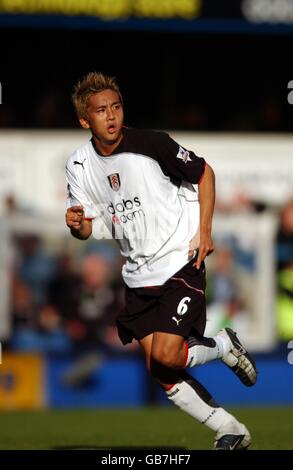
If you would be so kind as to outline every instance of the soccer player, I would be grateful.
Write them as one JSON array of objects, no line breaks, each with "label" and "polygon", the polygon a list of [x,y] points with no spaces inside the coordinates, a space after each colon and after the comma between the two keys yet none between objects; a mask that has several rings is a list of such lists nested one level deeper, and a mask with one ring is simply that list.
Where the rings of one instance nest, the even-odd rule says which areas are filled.
[{"label": "soccer player", "polygon": [[117,318],[118,333],[123,345],[137,339],[145,354],[147,367],[175,405],[216,432],[214,450],[234,450],[248,447],[252,440],[246,427],[216,403],[207,390],[184,369],[216,359],[221,359],[247,387],[256,382],[256,370],[254,362],[233,331],[227,328],[221,331],[213,338],[203,337],[206,323],[205,280],[205,267],[204,260],[214,249],[211,233],[215,194],[215,180],[212,168],[201,158],[184,148],[163,132],[127,128],[123,126],[123,101],[116,79],[101,73],[91,72],[75,86],[72,98],[81,126],[91,131],[91,138],[68,158],[66,169],[68,188],[68,199],[66,222],[74,237],[84,240],[91,236],[93,220],[97,218],[103,222],[120,246],[121,254],[127,259],[121,272],[125,283],[126,310]]}]

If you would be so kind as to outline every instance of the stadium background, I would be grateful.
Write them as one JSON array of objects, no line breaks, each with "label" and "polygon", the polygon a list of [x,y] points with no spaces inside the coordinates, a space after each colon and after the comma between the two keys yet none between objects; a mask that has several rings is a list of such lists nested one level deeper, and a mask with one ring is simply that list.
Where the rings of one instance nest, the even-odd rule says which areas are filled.
[{"label": "stadium background", "polygon": [[[293,191],[292,150],[293,108],[290,94],[292,76],[293,4],[292,0],[266,1],[140,1],[52,2],[4,1],[0,1],[1,81],[0,130],[0,275],[0,332],[3,356],[0,368],[0,409],[5,431],[1,436],[2,448],[64,447],[70,422],[76,423],[92,419],[92,433],[97,437],[83,435],[83,445],[131,445],[131,432],[138,435],[136,418],[142,415],[147,430],[158,414],[169,423],[181,419],[183,434],[190,435],[193,423],[169,407],[163,395],[145,371],[143,357],[136,346],[121,348],[113,326],[114,317],[123,306],[123,288],[119,274],[122,261],[110,239],[81,242],[72,239],[64,225],[65,190],[64,163],[70,152],[88,137],[80,130],[70,102],[71,90],[76,81],[90,70],[102,70],[118,77],[125,103],[127,125],[166,130],[180,142],[203,156],[215,168],[217,177],[217,203],[214,228],[217,251],[209,261],[208,297],[210,334],[228,324],[237,328],[256,355],[259,371],[259,383],[246,391],[223,365],[213,363],[192,371],[224,406],[233,406],[249,420],[258,439],[254,448],[293,448],[292,436],[293,370],[289,343],[293,336]],[[27,431],[14,433],[18,422],[35,423],[36,432],[59,421],[65,426],[64,436],[40,439]],[[150,432],[133,441],[137,445],[176,445],[176,438]],[[117,432],[109,428],[105,438],[98,434],[101,421],[115,420]],[[119,427],[119,416],[133,423],[127,439]],[[188,448],[206,448],[208,441],[185,441],[180,444]],[[283,422],[282,432],[276,440],[273,429],[278,418]],[[146,406],[163,406],[162,411],[146,410]],[[64,415],[64,408],[77,410],[74,415]],[[269,440],[263,439],[268,428],[272,433]],[[112,407],[128,409],[111,412]],[[203,431],[194,426],[195,434]]]}]

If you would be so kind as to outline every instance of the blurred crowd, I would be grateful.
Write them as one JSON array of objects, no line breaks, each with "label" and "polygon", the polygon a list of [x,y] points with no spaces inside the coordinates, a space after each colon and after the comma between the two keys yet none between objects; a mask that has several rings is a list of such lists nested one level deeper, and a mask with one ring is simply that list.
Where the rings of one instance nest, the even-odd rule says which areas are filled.
[{"label": "blurred crowd", "polygon": [[121,260],[115,245],[111,242],[87,242],[76,252],[69,251],[65,248],[66,240],[60,240],[60,245],[53,253],[49,243],[45,244],[41,236],[34,234],[16,235],[13,240],[14,253],[13,258],[11,290],[11,310],[13,333],[8,345],[14,349],[29,350],[33,349],[53,353],[81,352],[98,347],[113,348],[119,347],[118,339],[115,334],[114,324],[116,315],[123,306],[123,292],[120,275]]}]

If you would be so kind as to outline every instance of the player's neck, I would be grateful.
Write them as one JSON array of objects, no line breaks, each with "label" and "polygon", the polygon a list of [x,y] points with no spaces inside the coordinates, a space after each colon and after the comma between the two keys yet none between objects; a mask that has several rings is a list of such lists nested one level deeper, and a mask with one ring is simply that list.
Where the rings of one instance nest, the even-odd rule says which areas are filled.
[{"label": "player's neck", "polygon": [[121,141],[123,137],[123,136],[122,132],[121,134],[117,140],[113,143],[110,144],[97,139],[94,135],[93,138],[93,139],[95,146],[99,153],[100,153],[104,156],[108,156],[112,154],[115,149],[117,148]]}]

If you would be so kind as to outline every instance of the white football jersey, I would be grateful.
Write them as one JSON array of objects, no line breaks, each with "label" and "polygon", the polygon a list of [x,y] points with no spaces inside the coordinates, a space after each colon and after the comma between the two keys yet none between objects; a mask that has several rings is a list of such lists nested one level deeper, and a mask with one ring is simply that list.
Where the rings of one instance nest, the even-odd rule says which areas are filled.
[{"label": "white football jersey", "polygon": [[188,252],[190,240],[197,234],[199,226],[199,207],[197,186],[204,171],[205,161],[181,146],[163,132],[129,129],[123,129],[123,139],[110,156],[102,156],[95,147],[93,139],[77,149],[69,158],[66,167],[66,174],[68,186],[68,198],[67,207],[80,204],[84,207],[85,217],[102,221],[119,245],[121,253],[126,259],[122,272],[125,283],[130,287],[139,287],[161,285],[189,261]]}]

